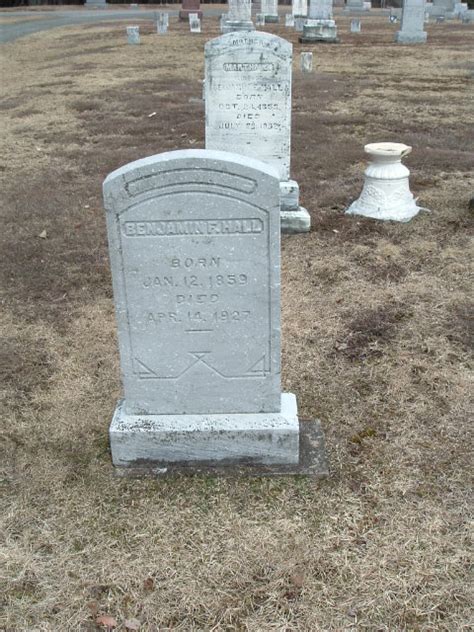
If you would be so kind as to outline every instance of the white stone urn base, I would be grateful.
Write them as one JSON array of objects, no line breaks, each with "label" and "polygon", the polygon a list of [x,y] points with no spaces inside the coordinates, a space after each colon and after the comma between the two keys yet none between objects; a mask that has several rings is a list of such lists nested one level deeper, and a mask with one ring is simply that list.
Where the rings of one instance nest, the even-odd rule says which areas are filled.
[{"label": "white stone urn base", "polygon": [[364,147],[365,152],[369,155],[371,160],[365,172],[365,180],[362,192],[359,198],[351,204],[345,213],[370,217],[375,219],[408,222],[421,210],[409,189],[409,170],[401,162],[402,158],[411,152],[412,148],[403,144],[386,142],[369,144]]}]

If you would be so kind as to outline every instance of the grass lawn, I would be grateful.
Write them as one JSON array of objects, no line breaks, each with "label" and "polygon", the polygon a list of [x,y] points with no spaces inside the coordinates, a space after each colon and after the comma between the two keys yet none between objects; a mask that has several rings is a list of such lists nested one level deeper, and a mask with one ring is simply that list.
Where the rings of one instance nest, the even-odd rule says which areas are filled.
[{"label": "grass lawn", "polygon": [[[312,233],[282,238],[283,388],[297,394],[302,419],[320,418],[326,434],[332,476],[323,482],[301,478],[253,479],[180,478],[163,480],[123,480],[113,476],[106,432],[121,388],[101,184],[108,172],[132,160],[171,149],[204,147],[203,49],[206,39],[218,35],[218,18],[204,19],[202,34],[189,34],[187,25],[172,20],[168,36],[155,35],[151,22],[142,23],[142,45],[133,47],[126,44],[125,23],[63,28],[40,33],[2,46],[2,152],[0,173],[3,203],[0,254],[3,280],[1,357],[3,402],[0,463],[2,474],[0,629],[7,631],[90,631],[103,629],[97,617],[110,614],[124,631],[126,619],[137,619],[145,631],[433,631],[472,630],[470,579],[470,387],[472,392],[472,216],[468,200],[474,195],[472,86],[473,27],[455,22],[429,25],[426,46],[394,45],[395,26],[385,18],[362,18],[362,34],[349,34],[350,17],[337,17],[341,45],[299,45],[295,31],[276,25],[265,29],[291,39],[294,45],[292,175],[300,184],[302,202],[312,215]],[[344,208],[361,192],[365,143],[385,140],[403,142],[415,148],[405,162],[412,172],[411,187],[424,211],[406,226],[344,216]],[[303,76],[299,70],[299,51],[313,49],[315,73]]]}]

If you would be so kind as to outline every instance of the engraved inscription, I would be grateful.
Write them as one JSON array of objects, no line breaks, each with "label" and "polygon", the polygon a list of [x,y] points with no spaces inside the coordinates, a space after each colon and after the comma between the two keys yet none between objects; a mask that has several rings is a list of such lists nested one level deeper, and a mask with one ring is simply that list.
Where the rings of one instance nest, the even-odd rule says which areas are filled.
[{"label": "engraved inscription", "polygon": [[127,237],[141,237],[160,236],[183,235],[231,235],[241,233],[261,233],[263,229],[263,225],[261,220],[257,218],[252,218],[248,219],[217,220],[145,221],[133,221],[125,222],[123,228],[124,235]]},{"label": "engraved inscription", "polygon": [[237,36],[225,35],[206,44],[206,147],[212,149],[227,150],[231,147],[237,153],[257,158],[273,165],[277,169],[282,180],[289,179],[290,147],[291,88],[291,46],[279,37],[264,33],[259,33],[251,36]]}]

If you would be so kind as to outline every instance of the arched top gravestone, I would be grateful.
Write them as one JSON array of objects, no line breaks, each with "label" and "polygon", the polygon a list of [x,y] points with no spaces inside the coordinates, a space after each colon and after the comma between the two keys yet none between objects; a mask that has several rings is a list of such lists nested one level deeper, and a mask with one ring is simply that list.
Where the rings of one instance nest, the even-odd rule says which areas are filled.
[{"label": "arched top gravestone", "polygon": [[237,32],[223,35],[207,42],[205,46],[206,82],[206,149],[228,150],[264,161],[276,168],[281,181],[288,181],[290,176],[291,84],[292,44],[278,36],[261,32]]},{"label": "arched top gravestone", "polygon": [[118,323],[126,410],[131,413],[162,414],[264,412],[280,410],[280,400],[279,199],[279,181],[272,167],[229,153],[189,150],[162,154],[134,162],[110,174],[104,182],[104,192]]}]

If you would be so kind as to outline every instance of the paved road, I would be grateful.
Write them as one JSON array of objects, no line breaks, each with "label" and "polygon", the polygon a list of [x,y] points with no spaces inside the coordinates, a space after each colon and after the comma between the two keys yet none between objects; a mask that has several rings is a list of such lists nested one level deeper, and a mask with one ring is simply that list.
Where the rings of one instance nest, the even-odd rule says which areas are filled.
[{"label": "paved road", "polygon": [[[0,43],[5,43],[38,32],[64,26],[104,21],[127,20],[131,21],[144,20],[153,20],[158,10],[136,10],[132,9],[122,10],[107,9],[101,10],[45,11],[20,11],[0,13],[0,17],[5,18],[11,17],[15,23],[11,24],[5,23],[0,25]],[[206,16],[218,17],[222,11],[217,9],[207,8],[203,11]],[[168,13],[173,17],[178,16],[178,10],[173,10]],[[19,17],[23,18],[21,22],[16,21]]]}]

